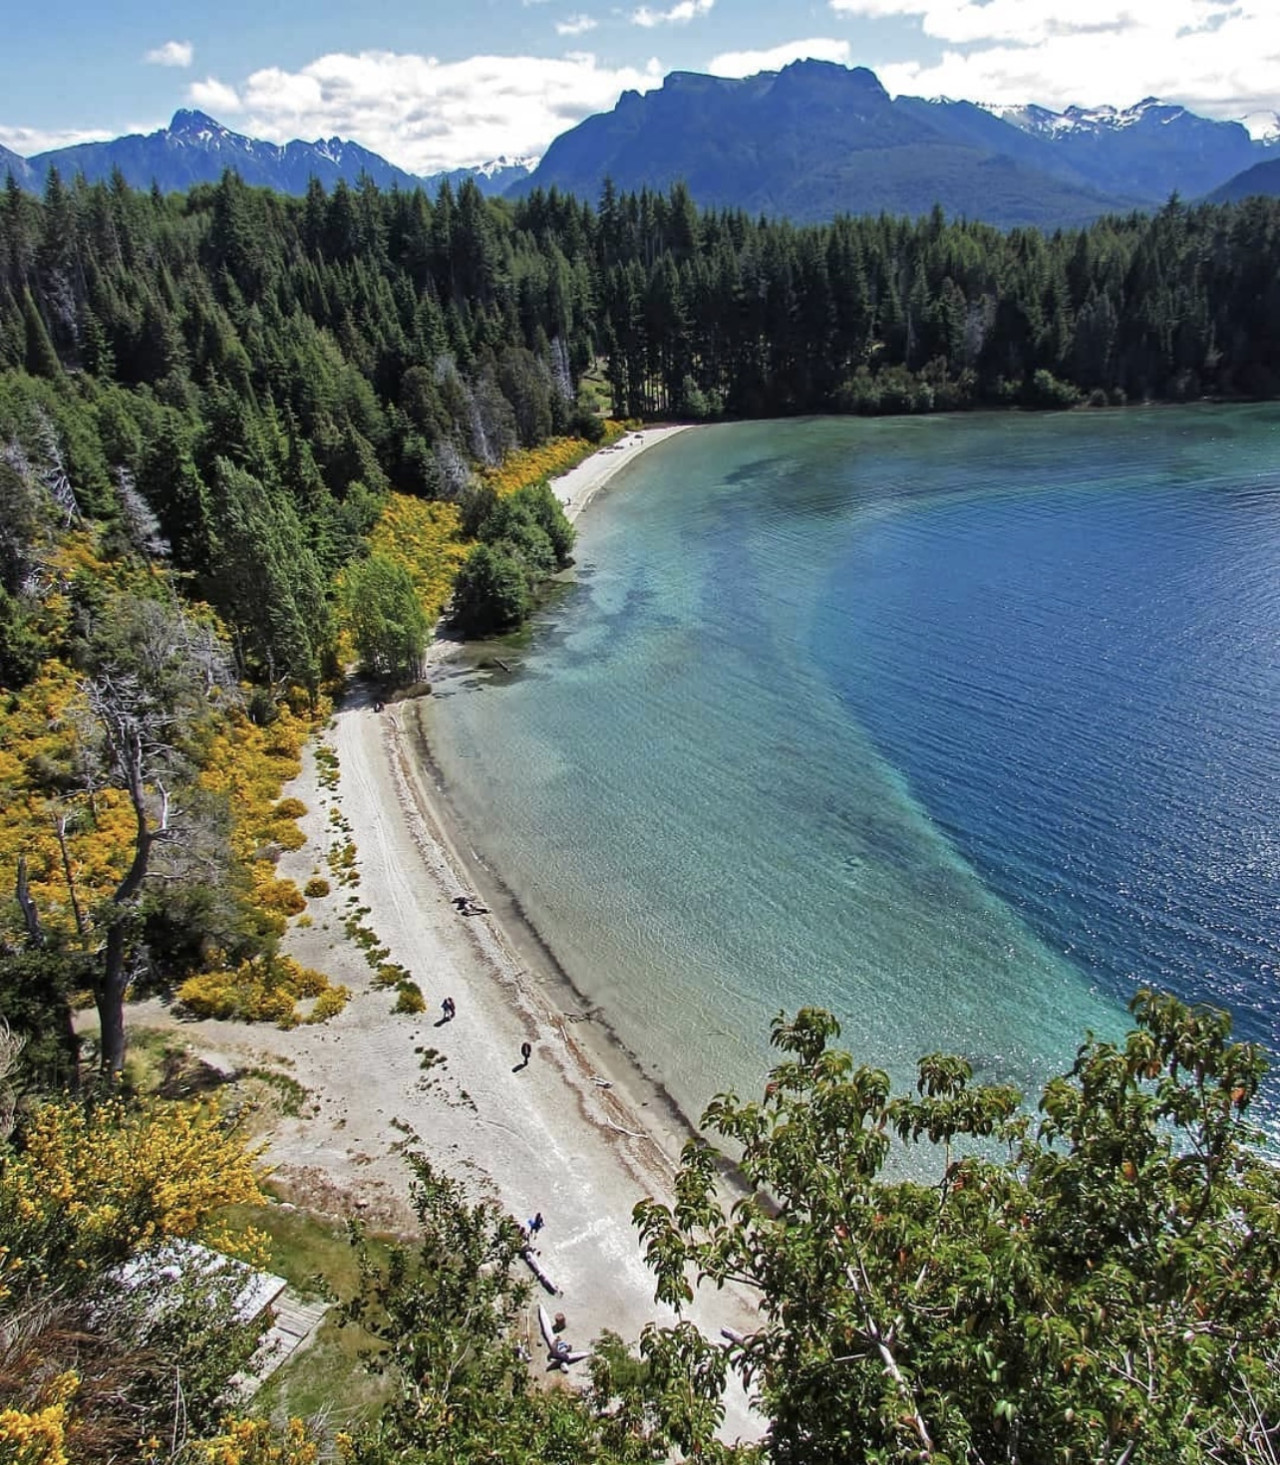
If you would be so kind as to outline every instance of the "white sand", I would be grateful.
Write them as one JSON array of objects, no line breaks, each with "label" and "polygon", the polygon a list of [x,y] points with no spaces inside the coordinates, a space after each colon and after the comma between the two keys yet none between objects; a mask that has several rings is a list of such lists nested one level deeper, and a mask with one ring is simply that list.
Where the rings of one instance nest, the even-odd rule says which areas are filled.
[{"label": "white sand", "polygon": [[[326,1025],[289,1031],[207,1022],[185,1029],[197,1048],[281,1058],[317,1101],[318,1114],[280,1123],[267,1150],[279,1187],[299,1203],[405,1226],[409,1174],[400,1152],[411,1128],[427,1156],[496,1200],[520,1221],[541,1210],[540,1262],[563,1295],[545,1301],[568,1318],[567,1338],[578,1347],[608,1327],[633,1343],[647,1321],[672,1317],[653,1302],[653,1285],[630,1220],[633,1205],[648,1194],[667,1200],[683,1133],[658,1096],[650,1092],[513,927],[504,930],[495,916],[462,917],[449,902],[454,894],[475,889],[475,865],[459,856],[440,821],[437,793],[418,753],[417,702],[394,703],[380,714],[354,697],[324,738],[340,759],[340,786],[332,792],[320,787],[312,749],[290,793],[307,803],[307,847],[282,859],[279,868],[302,884],[314,872],[326,873],[324,852],[351,837],[357,846],[360,883],[310,904],[314,925],[291,932],[290,950],[357,993],[347,1010]],[[392,1014],[395,992],[373,990],[364,954],[344,933],[342,919],[352,892],[369,911],[362,919],[425,991],[429,1010],[416,1017]],[[553,485],[575,517],[594,493],[645,447],[680,429],[649,429],[591,458]],[[690,1313],[712,1336],[722,1325],[751,1330],[755,1316],[741,1297],[710,1293]],[[726,1436],[756,1437],[761,1427],[738,1392],[731,1397]],[[437,1027],[446,995],[457,1003],[456,1019]],[[534,1359],[544,1359],[532,1314],[528,1323]],[[446,1060],[423,1071],[423,1050],[433,1049]],[[533,1044],[532,1062],[517,1071],[523,1041]],[[134,1021],[154,1023],[158,1011],[150,1004]],[[330,822],[333,809],[349,827],[349,835]]]},{"label": "white sand", "polygon": [[612,446],[598,451],[568,473],[553,481],[551,486],[564,505],[569,519],[576,519],[592,498],[618,471],[649,447],[687,429],[684,425],[663,427],[652,427],[629,433]]}]

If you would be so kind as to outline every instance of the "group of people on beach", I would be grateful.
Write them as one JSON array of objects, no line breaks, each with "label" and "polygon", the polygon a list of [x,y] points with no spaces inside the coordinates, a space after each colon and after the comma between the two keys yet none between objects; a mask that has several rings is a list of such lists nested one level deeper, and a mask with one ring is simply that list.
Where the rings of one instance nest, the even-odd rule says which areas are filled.
[{"label": "group of people on beach", "polygon": [[[561,1369],[590,1356],[590,1350],[574,1350],[563,1335],[568,1325],[564,1312],[557,1312],[551,1317],[544,1306],[539,1305],[538,1312],[540,1330],[547,1348],[547,1358],[552,1369]],[[534,1274],[547,1290],[554,1293],[558,1291],[537,1260],[537,1248],[534,1243],[546,1223],[540,1210],[522,1224],[520,1230],[525,1243],[522,1249],[522,1255]]]}]

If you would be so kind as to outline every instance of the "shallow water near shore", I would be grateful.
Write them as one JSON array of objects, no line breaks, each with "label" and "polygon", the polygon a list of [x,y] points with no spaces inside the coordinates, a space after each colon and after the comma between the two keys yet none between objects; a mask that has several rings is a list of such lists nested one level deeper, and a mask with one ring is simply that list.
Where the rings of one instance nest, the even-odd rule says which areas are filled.
[{"label": "shallow water near shore", "polygon": [[[691,1117],[720,1089],[756,1090],[769,1061],[769,1019],[806,1002],[832,1007],[855,1054],[908,1082],[920,1054],[942,1048],[968,1054],[980,1075],[1033,1088],[1069,1064],[1084,1030],[1119,1036],[1129,995],[1145,982],[1232,1007],[1240,1034],[1280,1049],[1280,748],[1280,412],[1268,406],[1090,414],[738,424],[679,435],[629,465],[579,523],[578,573],[504,674],[454,669],[439,682],[426,719],[433,755],[455,815],[580,990]],[[1274,1133],[1274,1083],[1263,1110]]]}]

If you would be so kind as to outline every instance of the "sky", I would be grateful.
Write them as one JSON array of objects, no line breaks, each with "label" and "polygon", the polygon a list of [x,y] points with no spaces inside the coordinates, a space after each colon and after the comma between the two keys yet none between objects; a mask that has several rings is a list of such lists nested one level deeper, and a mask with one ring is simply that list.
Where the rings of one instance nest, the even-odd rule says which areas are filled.
[{"label": "sky", "polygon": [[0,0],[0,43],[5,83],[0,91],[0,144],[24,156],[71,143],[161,128],[179,107],[198,107],[238,132],[279,142],[341,135],[416,173],[542,153],[554,137],[592,113],[609,110],[625,89],[651,90],[673,69],[742,77],[807,56],[872,68],[892,94],[943,96],[999,105],[1129,105],[1149,95],[1210,115],[1245,120],[1255,132],[1280,108],[1280,0],[790,0],[647,0],[226,0],[198,5],[138,0]]}]

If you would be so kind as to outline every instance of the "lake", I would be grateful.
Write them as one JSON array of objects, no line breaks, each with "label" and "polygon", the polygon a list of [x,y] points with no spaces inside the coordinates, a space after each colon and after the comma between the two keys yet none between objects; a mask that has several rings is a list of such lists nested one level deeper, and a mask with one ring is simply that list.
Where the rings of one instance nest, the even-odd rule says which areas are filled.
[{"label": "lake", "polygon": [[[430,740],[456,814],[571,976],[654,1077],[695,1117],[719,1088],[755,1089],[769,1063],[769,1020],[806,1002],[832,1008],[854,1053],[908,1082],[922,1052],[963,1051],[981,1076],[1033,1088],[1069,1064],[1085,1029],[1118,1037],[1133,990],[1148,983],[1230,1007],[1239,1033],[1280,1052],[1280,717],[1280,409],[1268,406],[731,424],[696,430],[659,445],[622,472],[580,521],[577,575],[512,659],[516,675],[453,674],[430,706]],[[1263,1116],[1278,1136],[1274,1083]]]}]

